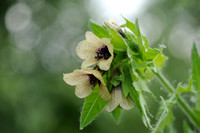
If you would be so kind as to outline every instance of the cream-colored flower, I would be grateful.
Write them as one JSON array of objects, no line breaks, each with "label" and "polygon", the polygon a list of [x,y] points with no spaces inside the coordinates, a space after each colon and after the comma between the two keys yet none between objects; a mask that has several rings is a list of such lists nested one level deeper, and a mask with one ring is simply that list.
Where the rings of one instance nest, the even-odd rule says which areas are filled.
[{"label": "cream-colored flower", "polygon": [[108,70],[111,64],[113,57],[113,47],[111,43],[110,44],[110,39],[104,38],[101,39],[96,36],[91,32],[87,31],[85,35],[86,36],[86,40],[80,42],[77,47],[76,50],[77,54],[80,58],[85,60],[82,64],[81,68],[87,68],[87,67],[95,64],[98,63],[99,68],[102,70]]},{"label": "cream-colored flower", "polygon": [[106,107],[106,111],[108,112],[112,112],[115,108],[119,106],[120,107],[126,110],[129,110],[135,107],[134,103],[130,96],[127,97],[127,99],[124,95],[120,86],[117,87],[112,90],[111,97],[111,99],[107,105]]},{"label": "cream-colored flower", "polygon": [[[111,28],[118,32],[123,38],[127,38],[125,34],[119,25],[118,25],[116,21],[112,19],[108,19],[110,20],[106,20],[104,23],[106,24]],[[107,29],[105,25],[104,27]]]},{"label": "cream-colored flower", "polygon": [[106,24],[113,29],[119,32],[121,29],[115,20],[111,19],[109,19],[105,21]]},{"label": "cream-colored flower", "polygon": [[81,70],[74,70],[74,72],[73,73],[65,74],[63,76],[64,81],[68,84],[74,86],[76,86],[75,91],[75,95],[80,98],[84,98],[91,94],[91,93],[97,84],[99,84],[99,91],[101,98],[107,101],[110,100],[111,96],[102,77],[100,72],[96,70],[88,69],[83,69]]}]

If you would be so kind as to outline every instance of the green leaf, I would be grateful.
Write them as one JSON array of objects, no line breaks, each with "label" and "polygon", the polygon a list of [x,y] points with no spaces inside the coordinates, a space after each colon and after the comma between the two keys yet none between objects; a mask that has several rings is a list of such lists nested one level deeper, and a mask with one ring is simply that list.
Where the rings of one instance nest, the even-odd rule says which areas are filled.
[{"label": "green leaf", "polygon": [[147,67],[147,69],[145,71],[146,78],[152,80],[155,76],[155,75],[152,70],[153,69],[156,67]]},{"label": "green leaf", "polygon": [[[195,109],[191,110],[193,111],[196,117],[197,118],[200,118],[200,110]],[[198,119],[198,123],[197,121],[198,125],[200,123],[200,119]]]},{"label": "green leaf", "polygon": [[132,60],[133,58],[132,63],[132,64],[135,69],[140,68],[146,68],[147,64],[147,62],[146,61],[142,61],[142,60],[134,56],[132,56]]},{"label": "green leaf", "polygon": [[142,36],[142,39],[144,43],[144,45],[146,48],[147,50],[149,48],[149,44],[147,38],[144,36]]},{"label": "green leaf", "polygon": [[195,43],[193,44],[192,55],[192,78],[194,87],[197,93],[196,94],[197,101],[195,102],[196,104],[197,109],[200,110],[200,56],[199,56],[197,48]]},{"label": "green leaf", "polygon": [[134,53],[133,55],[138,55],[139,50],[139,46],[137,45],[135,36],[134,35],[130,33],[125,30],[125,34],[127,37],[126,42],[130,48]]},{"label": "green leaf", "polygon": [[85,127],[91,122],[95,119],[95,118],[104,108],[107,102],[108,101],[105,101],[101,98],[99,94],[98,85],[97,85],[93,91],[85,100],[85,101],[81,115],[80,126],[81,131],[84,127]]},{"label": "green leaf", "polygon": [[134,35],[138,35],[138,32],[134,23],[131,22],[125,18],[124,18],[126,22],[126,27],[128,28],[132,31]]},{"label": "green leaf", "polygon": [[107,26],[112,36],[111,43],[112,43],[115,50],[122,51],[126,51],[127,48],[124,40],[120,34],[116,31],[108,26]]},{"label": "green leaf", "polygon": [[195,133],[190,127],[186,121],[185,120],[183,124],[184,132],[185,133]]},{"label": "green leaf", "polygon": [[[195,109],[193,111],[198,118],[200,118],[200,111]],[[199,119],[199,121],[200,121],[200,120]]]},{"label": "green leaf", "polygon": [[179,83],[176,90],[176,94],[179,94],[183,92],[190,92],[191,91],[192,83],[192,79],[190,78],[188,87],[186,88],[181,85],[181,83]]},{"label": "green leaf", "polygon": [[[131,50],[128,44],[126,42],[127,48],[127,54],[131,64],[131,67],[124,68],[123,71],[122,75],[124,75],[122,82],[122,86],[124,90],[124,86],[123,84],[127,84],[127,90],[126,95],[128,91],[129,94],[130,92],[130,95],[134,101],[136,105],[140,112],[143,122],[147,128],[148,127],[151,131],[152,129],[152,128],[148,114],[149,115],[150,115],[148,109],[147,105],[144,98],[142,91],[140,88],[135,88],[134,83],[138,81],[139,79],[138,75],[135,71],[134,64],[134,60],[132,55]],[[126,93],[124,91],[122,92]]]},{"label": "green leaf", "polygon": [[[155,57],[154,62],[154,64],[157,70],[163,69],[162,68],[164,65],[164,63],[167,58],[167,57],[162,54],[162,52],[161,52]],[[161,51],[161,50],[160,49],[160,51]]]},{"label": "green leaf", "polygon": [[173,113],[172,115],[171,107],[176,103],[176,99],[175,96],[172,96],[169,100],[165,101],[161,96],[162,102],[161,106],[162,105],[158,112],[159,118],[154,129],[153,129],[152,133],[163,133],[166,126],[171,126],[171,125],[174,120]]},{"label": "green leaf", "polygon": [[132,80],[130,75],[129,68],[127,65],[123,65],[125,66],[121,67],[121,71],[122,75],[121,74],[122,78],[121,77],[122,81],[122,87],[123,93],[125,96],[126,97],[127,97],[130,91],[130,89],[132,86]]},{"label": "green leaf", "polygon": [[147,51],[144,52],[143,55],[144,53],[143,57],[145,61],[150,61],[155,60],[153,59],[157,57],[156,56],[161,52],[157,49],[154,49],[148,48]]},{"label": "green leaf", "polygon": [[117,109],[116,107],[114,111],[112,111],[112,115],[114,118],[117,124],[119,124],[121,116],[121,113],[122,109],[117,107]]},{"label": "green leaf", "polygon": [[170,125],[169,127],[168,125],[168,131],[167,129],[166,133],[178,133],[174,127],[174,125]]},{"label": "green leaf", "polygon": [[134,84],[137,85],[138,89],[139,87],[141,91],[142,89],[143,92],[147,92],[148,93],[156,100],[156,98],[149,88],[148,88],[147,84],[145,80],[140,79]]},{"label": "green leaf", "polygon": [[138,19],[136,19],[135,24],[124,18],[126,20],[126,24],[127,28],[129,28],[133,33],[136,37],[137,39],[137,43],[139,46],[141,51],[144,51],[145,49],[145,48],[142,42],[142,37],[140,31]]},{"label": "green leaf", "polygon": [[115,87],[119,85],[121,81],[121,77],[119,76],[113,76],[111,81],[110,81],[113,86]]},{"label": "green leaf", "polygon": [[[131,35],[127,34],[129,40],[128,41],[128,42],[127,42],[130,48],[131,50],[132,48],[133,47],[129,45],[132,44],[133,44],[134,47],[135,41],[139,46],[139,50],[140,48],[139,54],[142,58],[141,59],[145,61],[151,61],[155,59],[156,57],[160,52],[158,49],[155,49],[149,48],[149,45],[147,40],[146,37],[141,35],[139,26],[138,19],[136,19],[135,24],[134,24],[126,19],[124,20],[126,20],[126,24],[127,28],[129,28],[133,33],[136,37],[136,39],[133,38],[135,38],[134,36],[132,37]],[[132,39],[132,43],[129,43],[131,42],[130,40]]]},{"label": "green leaf", "polygon": [[112,37],[107,30],[100,26],[96,24],[91,21],[90,22],[90,26],[92,31],[97,37],[102,38],[110,38],[108,39],[112,38]]},{"label": "green leaf", "polygon": [[[142,36],[141,36],[140,28],[139,28],[139,22],[138,19],[135,20],[136,31],[137,30],[137,40],[138,40],[138,44],[140,45],[141,48],[145,48],[142,41]],[[144,50],[142,49],[142,50]]]},{"label": "green leaf", "polygon": [[151,130],[152,128],[149,117],[148,116],[148,110],[143,94],[141,89],[139,88],[135,88],[133,85],[133,81],[137,82],[138,79],[136,78],[137,76],[131,71],[130,70],[128,66],[124,65],[122,73],[123,77],[122,80],[122,84],[123,92],[126,96],[127,95],[130,93],[130,95],[133,99],[136,105],[139,110],[143,121],[145,125],[146,126]]},{"label": "green leaf", "polygon": [[[135,89],[136,90],[139,97],[140,107],[140,108],[142,115],[142,119],[145,125],[151,130],[152,128],[150,121],[149,115],[151,115],[149,112],[149,110],[144,97],[143,91],[144,91],[140,83],[140,80],[138,81],[133,82],[133,85]],[[132,97],[135,95],[131,95]]]}]

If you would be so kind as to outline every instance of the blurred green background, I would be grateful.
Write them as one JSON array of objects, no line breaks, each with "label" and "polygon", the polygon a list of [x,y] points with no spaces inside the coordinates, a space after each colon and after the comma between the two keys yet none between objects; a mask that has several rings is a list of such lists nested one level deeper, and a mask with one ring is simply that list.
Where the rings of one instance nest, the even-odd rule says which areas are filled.
[{"label": "blurred green background", "polygon": [[[74,88],[64,83],[62,79],[62,74],[71,72],[75,69],[79,69],[82,60],[76,55],[75,49],[78,43],[84,39],[84,35],[87,30],[90,30],[88,22],[90,18],[101,25],[105,19],[112,18],[116,20],[121,24],[125,23],[121,15],[132,21],[138,16],[142,32],[148,39],[151,46],[156,48],[160,45],[167,45],[163,52],[169,57],[162,71],[174,86],[179,82],[187,83],[191,69],[191,65],[190,54],[193,41],[195,41],[200,49],[200,0],[150,0],[88,0],[1,0],[0,9],[0,133],[76,133],[80,132],[87,133],[107,133],[111,132],[118,133],[128,133],[132,132],[139,133],[149,133],[148,129],[142,123],[138,110],[136,109],[124,112],[121,121],[119,125],[115,124],[114,120],[110,114],[104,111],[97,117],[95,121],[83,130],[79,131],[79,121],[80,113],[84,100],[77,98],[74,94]],[[176,117],[175,123],[172,125],[178,132],[183,133],[183,128],[182,126],[183,120],[188,120],[176,105],[173,109]],[[155,78],[149,85],[150,89],[154,92],[157,97],[160,95],[167,96],[167,92],[159,83]],[[152,99],[147,97],[151,113],[155,116],[159,104]],[[189,100],[193,100],[189,95],[184,95]],[[153,117],[152,124],[156,121]]]}]

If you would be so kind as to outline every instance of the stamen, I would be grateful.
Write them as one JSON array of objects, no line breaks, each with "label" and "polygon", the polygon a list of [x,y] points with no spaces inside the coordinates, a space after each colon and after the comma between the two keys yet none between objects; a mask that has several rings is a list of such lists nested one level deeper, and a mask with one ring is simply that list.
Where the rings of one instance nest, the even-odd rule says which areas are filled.
[{"label": "stamen", "polygon": [[105,45],[102,46],[102,47],[98,49],[96,53],[97,53],[97,56],[95,58],[98,60],[102,58],[107,59],[111,56],[111,55],[109,51],[107,46]]}]

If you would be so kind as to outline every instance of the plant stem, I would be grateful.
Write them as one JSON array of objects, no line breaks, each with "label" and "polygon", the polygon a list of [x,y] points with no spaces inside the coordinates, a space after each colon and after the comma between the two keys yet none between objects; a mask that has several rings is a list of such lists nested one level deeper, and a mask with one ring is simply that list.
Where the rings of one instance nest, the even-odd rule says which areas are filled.
[{"label": "plant stem", "polygon": [[[200,120],[194,113],[184,99],[179,95],[177,95],[177,101],[179,106],[189,119],[200,131]],[[169,82],[161,73],[153,71],[158,78],[168,90],[169,92],[173,94],[175,90],[174,88]]]}]

